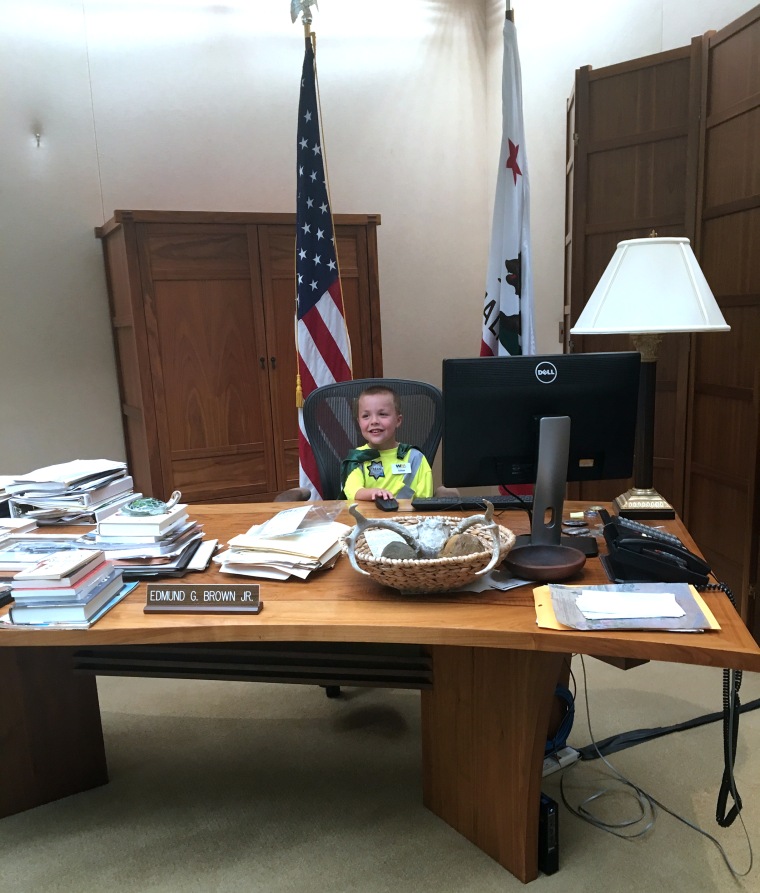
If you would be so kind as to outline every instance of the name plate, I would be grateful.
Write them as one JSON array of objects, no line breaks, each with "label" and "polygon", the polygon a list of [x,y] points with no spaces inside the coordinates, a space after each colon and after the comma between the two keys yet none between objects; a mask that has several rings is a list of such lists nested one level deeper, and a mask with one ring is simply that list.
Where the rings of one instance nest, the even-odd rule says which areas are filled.
[{"label": "name plate", "polygon": [[194,584],[147,584],[147,599],[144,612],[211,613],[259,613],[263,605],[260,598],[260,584]]}]

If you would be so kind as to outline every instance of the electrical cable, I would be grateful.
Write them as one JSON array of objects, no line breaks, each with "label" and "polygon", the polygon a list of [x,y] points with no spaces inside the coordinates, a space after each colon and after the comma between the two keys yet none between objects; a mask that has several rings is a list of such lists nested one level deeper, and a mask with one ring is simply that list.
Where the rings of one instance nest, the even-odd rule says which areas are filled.
[{"label": "electrical cable", "polygon": [[516,499],[521,503],[524,510],[527,514],[532,527],[532,503],[524,499],[521,495],[514,492],[506,485],[500,485],[506,493],[508,495]]},{"label": "electrical cable", "polygon": [[[608,755],[669,734],[699,727],[722,719],[725,713],[721,710],[665,727],[642,728],[616,734],[597,742],[596,747],[592,745],[587,745],[577,749],[581,760],[590,761],[597,759],[599,754]],[[760,698],[742,704],[738,710],[742,714],[760,708]]]},{"label": "electrical cable", "polygon": [[[612,736],[600,742],[578,749],[581,760],[591,760],[673,732],[695,727],[723,718],[724,770],[716,808],[716,822],[723,827],[729,827],[742,809],[741,799],[737,791],[733,772],[738,741],[738,728],[740,713],[760,706],[760,698],[742,707],[739,697],[742,676],[741,672],[723,669],[723,712],[710,714],[668,727],[636,730]],[[702,590],[723,592],[736,608],[736,603],[732,592],[726,584],[717,582],[698,587]],[[734,805],[727,811],[728,794],[732,796]]]},{"label": "electrical cable", "polygon": [[575,710],[574,697],[572,693],[568,689],[561,685],[556,685],[554,697],[563,703],[564,713],[556,730],[554,736],[547,740],[545,748],[545,757],[556,753],[567,745],[567,739],[573,726]]},{"label": "electrical cable", "polygon": [[[640,815],[620,822],[603,821],[588,808],[589,804],[599,801],[605,796],[614,792],[610,789],[603,789],[589,796],[576,807],[572,806],[567,798],[565,790],[566,772],[562,774],[560,781],[560,793],[564,805],[573,815],[606,832],[625,840],[633,840],[643,837],[654,827],[658,808],[711,841],[718,850],[731,875],[735,878],[747,877],[753,867],[753,850],[747,829],[740,811],[741,803],[736,793],[732,770],[733,762],[728,770],[728,786],[738,807],[731,821],[738,815],[747,843],[749,855],[749,864],[745,871],[737,870],[720,842],[711,834],[672,810],[618,771],[600,752],[599,757],[619,782],[633,791]],[[591,743],[596,747],[591,724],[586,671],[584,657],[580,655],[583,672],[583,686],[588,730]],[[645,821],[643,829],[630,833],[623,833],[623,829],[630,829]],[[730,723],[734,722],[735,712],[729,707]],[[728,745],[730,752],[735,758],[735,746]],[[579,766],[580,761],[572,765]]]},{"label": "electrical cable", "polygon": [[567,739],[573,726],[575,714],[575,699],[577,691],[577,684],[572,669],[572,657],[564,659],[564,663],[568,673],[568,682],[572,681],[572,690],[559,684],[555,687],[555,696],[564,702],[565,712],[557,730],[552,738],[547,739],[544,755],[546,757],[555,755],[567,745]]},{"label": "electrical cable", "polygon": [[[723,669],[723,729],[724,751],[724,769],[716,809],[716,821],[722,827],[729,827],[740,813],[742,808],[742,802],[735,786],[734,769],[738,739],[738,732],[741,707],[739,695],[742,679],[742,671]],[[737,607],[733,594],[726,584],[719,582],[716,577],[716,584],[707,584],[699,589],[711,591],[722,591],[729,599],[734,607]],[[734,805],[726,812],[729,792],[732,797]]]}]

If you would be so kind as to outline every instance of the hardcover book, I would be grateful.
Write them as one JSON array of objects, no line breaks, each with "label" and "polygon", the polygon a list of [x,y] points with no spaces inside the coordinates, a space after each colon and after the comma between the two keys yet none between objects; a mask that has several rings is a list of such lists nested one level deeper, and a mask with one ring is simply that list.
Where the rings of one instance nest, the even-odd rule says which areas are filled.
[{"label": "hardcover book", "polygon": [[14,577],[14,585],[24,585],[39,586],[41,581],[56,581],[65,586],[71,586],[104,560],[104,555],[102,551],[89,549],[76,549],[56,552],[45,557],[40,561],[32,566],[19,571]]},{"label": "hardcover book", "polygon": [[134,538],[109,540],[98,536],[86,535],[82,538],[88,544],[103,550],[107,559],[120,560],[124,558],[159,557],[170,557],[178,554],[191,542],[200,539],[203,535],[202,527],[196,523],[192,522],[179,528],[179,535],[172,535],[166,538]]},{"label": "hardcover book", "polygon": [[14,603],[10,609],[10,619],[15,624],[41,624],[74,622],[79,623],[89,621],[113,600],[115,604],[123,585],[122,576],[117,570],[112,577],[101,587],[90,593],[86,599],[51,601],[45,603],[25,604]]},{"label": "hardcover book", "polygon": [[38,602],[42,599],[83,599],[103,584],[105,580],[113,575],[115,564],[101,559],[97,564],[87,566],[85,576],[72,583],[63,583],[59,581],[45,580],[21,581],[21,587],[15,579],[12,584],[14,597],[17,602],[31,601]]},{"label": "hardcover book", "polygon": [[130,528],[128,533],[117,534],[107,533],[94,533],[89,536],[95,544],[102,545],[104,551],[122,545],[143,545],[149,543],[155,545],[173,543],[185,536],[191,531],[200,529],[200,525],[189,519],[187,515],[183,515],[176,522],[159,533],[135,533],[134,528]]},{"label": "hardcover book", "polygon": [[140,516],[130,515],[120,510],[98,524],[98,534],[102,536],[109,536],[120,535],[135,536],[144,534],[153,535],[161,534],[174,525],[187,519],[187,504],[177,504],[170,511],[158,515]]}]

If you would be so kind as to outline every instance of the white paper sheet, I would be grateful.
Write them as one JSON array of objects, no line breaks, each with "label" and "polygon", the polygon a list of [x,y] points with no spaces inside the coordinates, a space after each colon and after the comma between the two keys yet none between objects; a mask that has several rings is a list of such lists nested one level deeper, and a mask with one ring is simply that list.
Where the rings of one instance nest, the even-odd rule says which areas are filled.
[{"label": "white paper sheet", "polygon": [[576,600],[576,606],[587,619],[629,619],[670,617],[675,618],[684,616],[685,612],[678,603],[673,593],[641,592],[604,592],[584,590]]}]

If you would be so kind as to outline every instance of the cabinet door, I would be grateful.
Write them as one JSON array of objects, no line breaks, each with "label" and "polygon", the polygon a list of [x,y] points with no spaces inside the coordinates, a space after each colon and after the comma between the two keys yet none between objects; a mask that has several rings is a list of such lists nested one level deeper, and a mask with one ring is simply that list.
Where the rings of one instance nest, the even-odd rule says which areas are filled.
[{"label": "cabinet door", "polygon": [[294,227],[290,225],[260,225],[250,228],[252,252],[258,252],[258,263],[262,304],[266,321],[266,360],[269,374],[274,458],[280,489],[299,486],[298,420],[296,403],[295,288],[295,248]]},{"label": "cabinet door", "polygon": [[376,279],[377,263],[374,225],[370,223],[366,225],[336,225],[335,229],[345,312],[351,347],[353,378],[377,377],[382,376],[382,358],[378,284]]},{"label": "cabinet door", "polygon": [[245,225],[141,225],[140,249],[152,378],[154,386],[163,478],[168,489],[178,488],[189,503],[218,499],[264,498],[278,490],[271,435],[272,423],[264,316],[259,295],[252,285],[248,234]]}]

